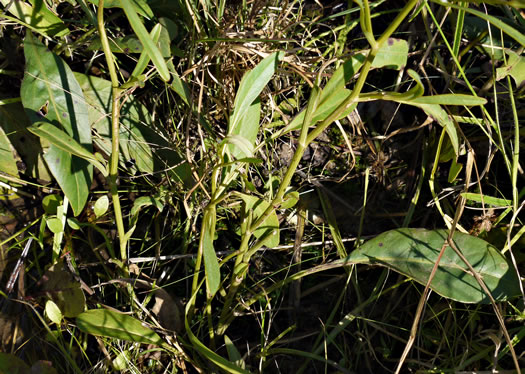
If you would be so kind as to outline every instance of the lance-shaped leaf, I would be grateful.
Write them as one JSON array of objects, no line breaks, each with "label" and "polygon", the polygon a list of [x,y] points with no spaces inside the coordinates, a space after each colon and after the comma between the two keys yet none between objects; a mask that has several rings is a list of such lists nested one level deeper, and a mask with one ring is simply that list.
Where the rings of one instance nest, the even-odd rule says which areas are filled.
[{"label": "lance-shaped leaf", "polygon": [[164,342],[154,331],[144,325],[138,320],[128,315],[105,309],[93,309],[82,313],[76,317],[76,322],[77,326],[80,330],[93,335],[103,336],[113,338],[145,344],[153,344],[158,346],[162,346]]},{"label": "lance-shaped leaf", "polygon": [[[21,99],[27,115],[32,123],[41,122],[47,122],[61,129],[83,146],[88,151],[92,151],[91,131],[87,108],[82,91],[69,66],[59,57],[54,54],[28,32],[24,44],[24,52],[26,59],[26,68],[21,89]],[[50,170],[65,194],[69,199],[75,215],[80,214],[87,200],[91,184],[93,169],[89,163],[55,146],[51,145],[44,157]]]}]

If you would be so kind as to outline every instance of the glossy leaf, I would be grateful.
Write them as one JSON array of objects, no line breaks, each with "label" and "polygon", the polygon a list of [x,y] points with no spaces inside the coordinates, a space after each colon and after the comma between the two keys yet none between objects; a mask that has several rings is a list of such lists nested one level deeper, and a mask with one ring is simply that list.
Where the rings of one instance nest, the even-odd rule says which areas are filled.
[{"label": "glossy leaf", "polygon": [[407,41],[400,39],[393,38],[389,38],[387,42],[382,45],[372,63],[372,67],[376,68],[380,68],[385,67],[398,70],[406,66],[408,54],[408,45]]},{"label": "glossy leaf", "polygon": [[151,60],[157,69],[162,79],[167,82],[170,80],[170,75],[165,61],[161,53],[150,36],[136,12],[135,8],[131,0],[121,0],[121,5],[129,21],[132,28],[142,44],[145,51],[148,53]]},{"label": "glossy leaf", "polygon": [[108,172],[106,166],[101,163],[95,156],[95,155],[88,151],[80,144],[66,133],[55,126],[47,122],[37,122],[28,128],[32,133],[46,140],[51,144],[64,151],[87,161],[94,165],[104,176],[108,176]]},{"label": "glossy leaf", "polygon": [[241,123],[243,119],[256,99],[257,99],[264,88],[268,83],[275,72],[279,60],[283,57],[284,53],[279,52],[272,54],[261,61],[255,68],[244,75],[241,82],[235,98],[234,106],[234,110],[229,122],[228,135],[241,135],[248,139],[252,138],[253,133],[257,134],[259,123],[256,126],[250,122],[250,128],[246,129],[242,128]]},{"label": "glossy leaf", "polygon": [[[409,277],[422,284],[426,283],[443,244],[447,240],[448,231],[442,230],[410,229],[406,228],[388,231],[367,242],[343,260],[349,263],[366,263],[386,266]],[[519,281],[513,269],[507,262],[504,256],[493,246],[480,238],[456,232],[453,239],[456,245],[474,268],[480,275],[495,299],[503,300],[520,294]],[[444,297],[466,303],[488,303],[489,299],[465,264],[457,255],[452,248],[447,247],[431,285],[432,290]]]},{"label": "glossy leaf", "polygon": [[107,195],[104,195],[99,198],[98,198],[93,207],[95,215],[98,218],[102,216],[108,211],[109,205],[109,199]]},{"label": "glossy leaf", "polygon": [[18,176],[18,170],[14,156],[13,152],[12,145],[1,126],[0,129],[0,171],[13,176]]},{"label": "glossy leaf", "polygon": [[[255,230],[254,235],[258,238],[270,234],[271,236],[265,244],[269,248],[278,246],[280,241],[279,228],[279,220],[274,209],[267,219]],[[257,220],[270,205],[270,203],[255,196],[239,193],[240,198],[245,202],[247,212],[248,211],[253,210],[253,217],[254,221]]]},{"label": "glossy leaf", "polygon": [[93,335],[102,336],[140,343],[147,344],[153,344],[158,346],[162,346],[164,342],[154,331],[142,324],[142,322],[128,315],[111,310],[103,309],[92,309],[78,315],[76,319],[76,325],[82,331]]},{"label": "glossy leaf", "polygon": [[47,8],[46,2],[42,0],[35,0],[31,1],[32,4],[22,1],[0,0],[0,3],[5,7],[9,6],[8,11],[21,24],[47,37],[60,37],[69,34],[69,31],[60,18]]},{"label": "glossy leaf", "polygon": [[[87,108],[82,91],[71,70],[65,62],[50,51],[29,32],[26,36],[24,50],[26,61],[26,68],[21,89],[21,98],[26,112],[32,123],[41,122],[47,122],[60,128],[90,152],[92,148],[91,133]],[[72,155],[55,146],[51,145],[44,157],[48,166],[64,193],[69,199],[75,215],[80,214],[87,200],[93,172],[92,166],[86,161]]]}]

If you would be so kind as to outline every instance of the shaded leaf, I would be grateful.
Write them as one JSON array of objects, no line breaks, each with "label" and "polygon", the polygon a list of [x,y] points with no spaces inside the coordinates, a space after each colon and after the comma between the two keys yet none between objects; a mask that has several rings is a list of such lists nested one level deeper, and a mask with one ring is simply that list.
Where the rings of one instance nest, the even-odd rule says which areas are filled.
[{"label": "shaded leaf", "polygon": [[[254,234],[257,238],[270,234],[271,236],[265,244],[269,248],[278,246],[280,241],[279,228],[279,221],[275,209],[271,213],[255,231]],[[245,203],[247,211],[253,210],[253,218],[255,222],[271,204],[267,201],[259,198],[255,196],[239,193],[237,194]]]},{"label": "shaded leaf", "polygon": [[63,204],[63,200],[62,196],[55,194],[49,194],[51,195],[46,195],[42,200],[42,205],[46,214],[52,215],[56,215],[57,213],[57,209],[59,206]]},{"label": "shaded leaf", "polygon": [[14,176],[18,176],[18,170],[12,148],[11,143],[2,128],[0,126],[0,171]]},{"label": "shaded leaf", "polygon": [[127,315],[110,310],[104,309],[93,309],[82,313],[76,317],[76,321],[77,327],[82,331],[93,335],[102,336],[140,343],[147,344],[153,344],[158,346],[162,346],[164,342],[154,331],[142,324],[139,320]]},{"label": "shaded leaf", "polygon": [[30,369],[28,365],[23,361],[19,358],[13,354],[11,354],[0,352],[0,373],[11,374],[23,374],[27,373]]},{"label": "shaded leaf", "polygon": [[85,305],[85,296],[80,287],[80,283],[74,279],[72,274],[66,267],[63,260],[61,260],[47,270],[39,283],[42,284],[42,290],[45,291],[48,296],[60,309],[64,317],[75,317],[84,311]]},{"label": "shaded leaf", "polygon": [[[147,3],[147,0],[131,0],[131,3],[137,13],[147,18],[153,18],[154,16],[153,12]],[[122,8],[120,0],[104,0],[104,8]],[[98,6],[99,0],[88,0],[89,2]]]},{"label": "shaded leaf", "polygon": [[[443,244],[447,240],[448,232],[443,230],[410,229],[406,228],[388,231],[365,243],[357,250],[351,253],[344,261],[351,263],[366,263],[386,266],[409,277],[422,284],[426,283]],[[480,238],[456,232],[453,238],[454,242],[473,267],[479,274],[496,300],[503,300],[520,294],[518,279],[515,273],[501,253],[493,246]],[[431,285],[432,290],[444,297],[466,303],[488,303],[489,299],[465,264],[457,255],[452,248],[447,247],[441,260],[437,271]]]},{"label": "shaded leaf", "polygon": [[[26,68],[21,89],[21,98],[26,112],[32,123],[46,121],[60,128],[89,151],[92,151],[91,131],[87,109],[82,91],[71,70],[65,62],[50,51],[29,32],[26,36],[24,50],[26,61]],[[50,170],[65,194],[69,199],[75,215],[80,214],[87,200],[91,184],[93,169],[89,163],[62,150],[52,144],[44,156]]]}]

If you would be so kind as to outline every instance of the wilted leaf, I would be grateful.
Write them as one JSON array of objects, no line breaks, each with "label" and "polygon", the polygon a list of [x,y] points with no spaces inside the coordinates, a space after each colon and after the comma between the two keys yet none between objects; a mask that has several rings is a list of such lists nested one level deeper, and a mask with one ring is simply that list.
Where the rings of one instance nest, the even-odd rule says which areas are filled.
[{"label": "wilted leaf", "polygon": [[145,344],[153,344],[159,346],[163,345],[162,339],[152,330],[144,325],[138,320],[130,316],[110,310],[104,309],[93,309],[82,313],[76,317],[76,321],[77,327],[81,330],[89,334],[108,337]]},{"label": "wilted leaf", "polygon": [[[443,244],[447,240],[448,232],[443,230],[410,229],[406,228],[388,231],[367,242],[343,260],[352,263],[366,263],[386,266],[407,276],[422,284],[426,283]],[[520,294],[519,281],[515,273],[504,257],[497,249],[487,242],[477,237],[456,232],[453,238],[454,242],[473,267],[477,271],[496,300],[503,300]],[[488,303],[489,299],[464,262],[460,259],[452,248],[447,247],[431,284],[431,289],[442,296],[447,298],[466,303]]]}]

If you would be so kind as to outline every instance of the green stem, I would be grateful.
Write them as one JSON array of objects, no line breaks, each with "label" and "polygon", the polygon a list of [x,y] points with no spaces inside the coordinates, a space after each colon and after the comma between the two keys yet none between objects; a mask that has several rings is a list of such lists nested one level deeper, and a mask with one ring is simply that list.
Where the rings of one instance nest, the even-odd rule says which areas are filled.
[{"label": "green stem", "polygon": [[126,244],[127,243],[124,226],[121,206],[118,191],[118,172],[119,150],[119,88],[118,77],[116,71],[115,64],[104,25],[103,13],[104,5],[104,0],[99,0],[97,12],[97,19],[99,32],[102,46],[109,70],[112,86],[112,111],[111,115],[112,133],[112,148],[109,169],[109,179],[110,191],[113,203],[114,213],[119,237],[121,257],[124,264],[127,259]]}]

